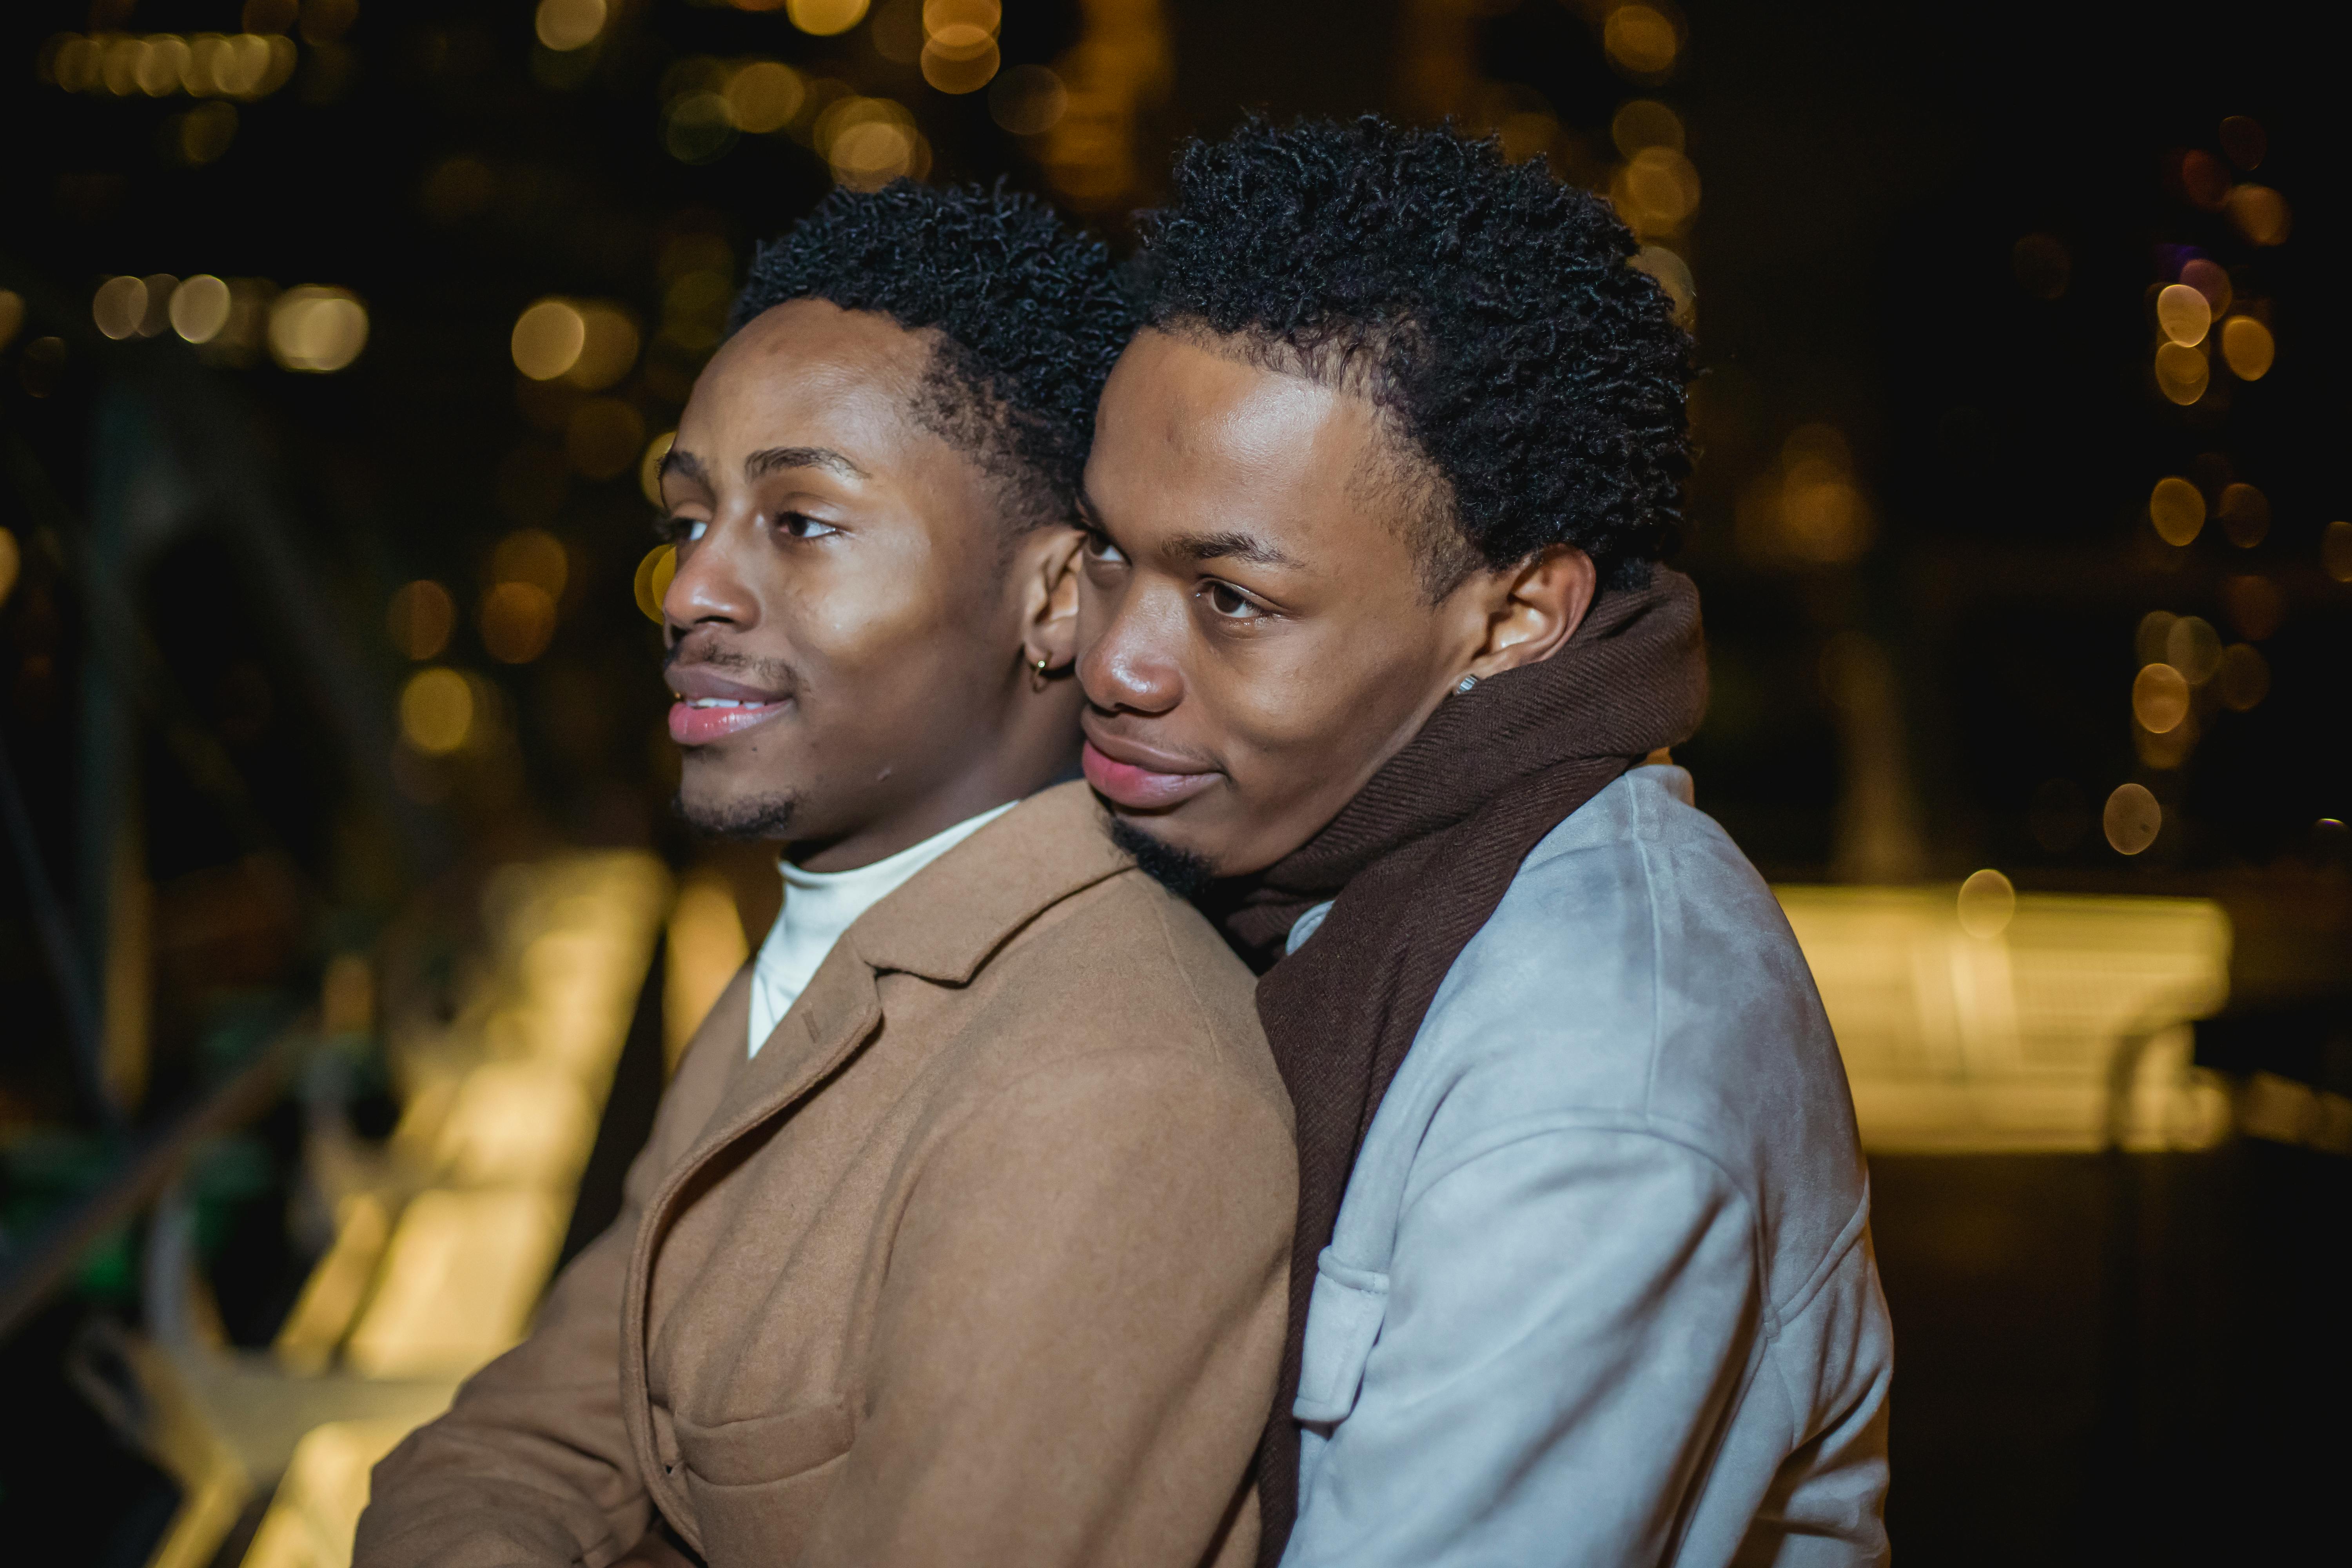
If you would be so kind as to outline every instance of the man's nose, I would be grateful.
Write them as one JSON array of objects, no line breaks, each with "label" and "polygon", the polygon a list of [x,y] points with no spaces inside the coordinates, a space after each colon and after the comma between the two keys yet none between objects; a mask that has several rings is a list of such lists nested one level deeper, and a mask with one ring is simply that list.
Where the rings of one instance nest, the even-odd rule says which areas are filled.
[{"label": "man's nose", "polygon": [[746,630],[759,620],[759,603],[746,570],[744,530],[712,521],[702,538],[679,547],[677,566],[661,603],[665,618],[680,636],[700,626],[726,626]]},{"label": "man's nose", "polygon": [[1131,587],[1118,595],[1102,595],[1081,618],[1081,644],[1076,670],[1087,700],[1098,709],[1150,714],[1164,713],[1177,705],[1183,690],[1182,658],[1188,624],[1181,593],[1152,593]]}]

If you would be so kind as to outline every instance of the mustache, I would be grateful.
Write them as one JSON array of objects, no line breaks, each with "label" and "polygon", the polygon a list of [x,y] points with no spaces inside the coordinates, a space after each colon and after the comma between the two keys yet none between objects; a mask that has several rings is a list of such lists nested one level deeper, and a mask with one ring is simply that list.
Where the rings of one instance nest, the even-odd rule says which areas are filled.
[{"label": "mustache", "polygon": [[782,695],[796,690],[800,683],[793,667],[781,659],[757,656],[725,645],[710,636],[690,634],[667,649],[662,667],[665,673],[678,668],[694,667],[711,668]]}]

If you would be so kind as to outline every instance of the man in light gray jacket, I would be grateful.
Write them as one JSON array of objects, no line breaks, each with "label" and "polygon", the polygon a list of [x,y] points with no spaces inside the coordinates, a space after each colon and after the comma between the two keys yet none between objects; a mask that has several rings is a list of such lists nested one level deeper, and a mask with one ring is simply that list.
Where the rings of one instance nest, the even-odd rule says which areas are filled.
[{"label": "man in light gray jacket", "polygon": [[1350,125],[1248,126],[1181,160],[1171,208],[1146,221],[1147,322],[1105,390],[1086,480],[1079,629],[1087,775],[1147,869],[1203,895],[1264,970],[1258,1007],[1297,1110],[1302,1188],[1285,1383],[1259,1458],[1265,1565],[1883,1563],[1890,1333],[1869,1241],[1867,1184],[1840,1059],[1804,962],[1769,890],[1664,756],[1699,720],[1706,685],[1696,590],[1655,561],[1673,542],[1685,473],[1688,342],[1605,205],[1450,132],[1404,132],[1370,119]]}]

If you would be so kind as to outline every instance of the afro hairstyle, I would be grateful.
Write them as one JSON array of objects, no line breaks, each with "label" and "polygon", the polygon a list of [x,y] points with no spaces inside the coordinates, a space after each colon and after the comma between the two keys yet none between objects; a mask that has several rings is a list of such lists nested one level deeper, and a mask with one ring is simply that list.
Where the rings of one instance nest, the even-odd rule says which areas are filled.
[{"label": "afro hairstyle", "polygon": [[1496,145],[1447,128],[1411,131],[1368,115],[1347,124],[1311,121],[1277,128],[1254,117],[1222,142],[1192,142],[1178,158],[1171,205],[1140,218],[1145,322],[1372,398],[1397,436],[1402,492],[1417,512],[1426,589],[1439,598],[1478,564],[1505,567],[1559,542],[1592,555],[1606,586],[1638,586],[1677,542],[1689,451],[1685,402],[1692,347],[1660,285],[1630,264],[1635,241],[1601,198],[1556,182],[1540,163],[1507,164]]},{"label": "afro hairstyle", "polygon": [[1137,323],[1136,310],[1103,246],[1066,228],[1049,206],[1024,194],[977,187],[933,188],[902,179],[870,194],[838,187],[782,237],[759,248],[729,318],[730,334],[776,304],[806,298],[886,316],[908,331],[936,331],[931,357],[917,402],[918,418],[971,458],[999,486],[1017,531],[1071,518],[1101,388]]}]

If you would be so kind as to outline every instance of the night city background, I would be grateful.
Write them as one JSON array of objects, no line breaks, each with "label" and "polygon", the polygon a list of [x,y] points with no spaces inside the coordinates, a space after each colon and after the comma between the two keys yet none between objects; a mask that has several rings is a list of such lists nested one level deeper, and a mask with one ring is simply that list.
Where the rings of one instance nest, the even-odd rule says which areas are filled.
[{"label": "night city background", "polygon": [[671,1053],[775,912],[772,852],[698,841],[673,816],[657,631],[639,608],[653,514],[645,487],[752,251],[840,183],[1002,181],[1045,195],[1121,250],[1177,144],[1249,112],[1452,119],[1610,196],[1698,340],[1688,570],[1705,594],[1713,703],[1685,763],[1699,796],[1781,893],[1845,1048],[1874,1182],[1874,1234],[1897,1337],[1890,1531],[1907,1562],[2213,1562],[2348,1545],[2341,1482],[2352,1450],[2352,771],[2344,740],[2352,655],[2350,137],[2305,7],[1966,12],[1635,0],[102,0],[9,6],[0,33],[0,1540],[12,1561],[341,1567],[372,1460],[520,1331],[551,1269],[609,1221]]}]

